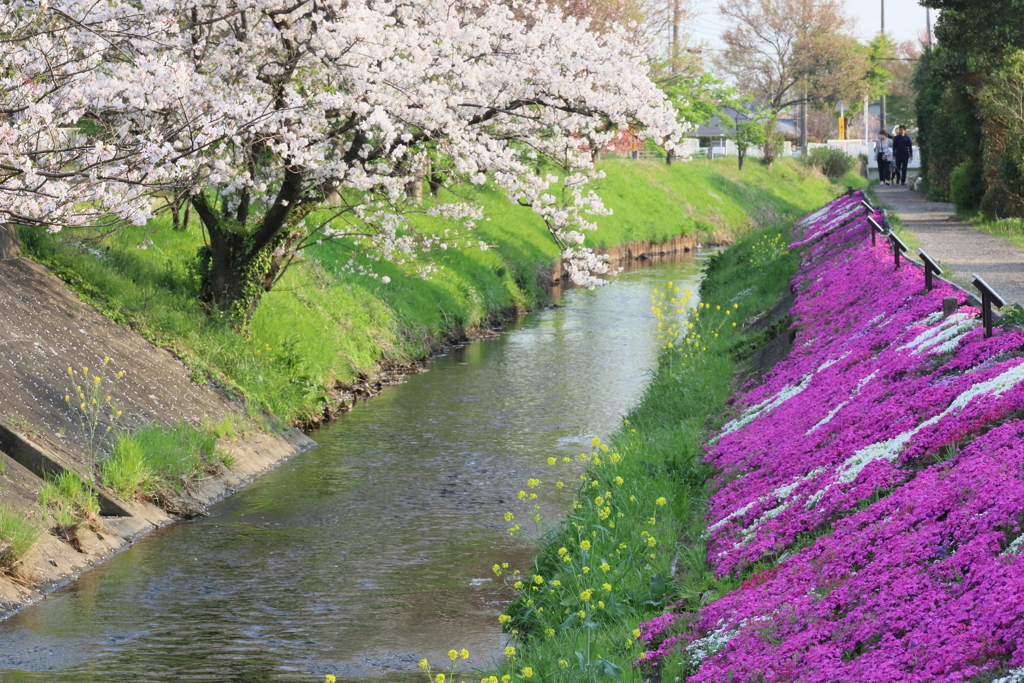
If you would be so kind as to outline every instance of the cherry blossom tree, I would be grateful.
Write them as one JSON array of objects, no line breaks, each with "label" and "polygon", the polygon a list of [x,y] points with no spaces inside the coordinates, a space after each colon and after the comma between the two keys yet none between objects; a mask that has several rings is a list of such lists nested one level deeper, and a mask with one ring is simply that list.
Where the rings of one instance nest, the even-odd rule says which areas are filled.
[{"label": "cherry blossom tree", "polygon": [[482,216],[480,208],[457,198],[429,209],[452,220],[452,229],[440,235],[417,232],[408,215],[417,208],[406,191],[428,174],[432,185],[494,180],[512,200],[542,215],[575,283],[593,287],[609,269],[604,259],[582,245],[584,231],[596,227],[588,215],[606,213],[600,199],[587,185],[601,175],[592,168],[590,151],[607,142],[619,128],[631,125],[670,149],[684,130],[664,96],[647,76],[645,49],[616,32],[594,33],[583,23],[532,2],[491,3],[484,0],[111,0],[93,5],[74,0],[57,0],[61,13],[80,18],[70,32],[72,45],[87,46],[103,36],[104,62],[80,81],[77,91],[87,93],[89,110],[104,139],[135,140],[155,185],[187,188],[193,208],[210,237],[200,259],[209,308],[244,324],[299,251],[316,239],[336,238],[381,258],[412,262],[431,249],[477,243],[471,228]]},{"label": "cherry blossom tree", "polygon": [[88,98],[80,85],[89,80],[93,71],[102,63],[108,43],[98,35],[76,44],[68,28],[78,22],[71,16],[16,2],[0,5],[0,59],[5,67],[0,77],[0,223],[44,224],[56,231],[65,226],[111,224],[125,220],[142,223],[150,216],[147,184],[157,181],[152,169],[139,154],[147,143],[142,137],[88,139],[78,131],[78,125],[87,125]]}]

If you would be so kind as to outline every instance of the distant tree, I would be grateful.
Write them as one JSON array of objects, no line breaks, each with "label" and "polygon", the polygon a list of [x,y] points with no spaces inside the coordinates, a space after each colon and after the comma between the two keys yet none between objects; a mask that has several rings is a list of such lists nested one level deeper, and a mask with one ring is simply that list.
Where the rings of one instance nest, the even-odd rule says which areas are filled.
[{"label": "distant tree", "polygon": [[719,69],[734,78],[744,93],[764,103],[768,115],[765,120],[765,162],[769,164],[774,160],[778,138],[774,133],[779,113],[795,105],[833,106],[840,100],[852,102],[860,99],[865,89],[864,77],[868,70],[867,55],[852,34],[852,20],[847,16],[843,0],[752,0],[748,2],[719,4],[719,12],[732,23],[722,37],[727,47],[717,62]]},{"label": "distant tree", "polygon": [[737,148],[738,168],[742,170],[745,159],[750,148],[761,146],[765,144],[766,130],[764,122],[756,117],[742,118],[739,114],[733,121],[733,127],[732,138]]},{"label": "distant tree", "polygon": [[[993,132],[985,129],[990,117],[982,110],[978,94],[987,84],[992,75],[1003,69],[1012,54],[1024,48],[1024,0],[988,0],[981,2],[966,0],[921,0],[921,4],[939,11],[935,27],[936,47],[921,57],[915,76],[916,112],[920,128],[917,139],[922,147],[922,165],[929,193],[936,199],[948,199],[950,174],[965,162],[973,175],[972,181],[984,185],[997,177],[1000,154],[987,145]],[[987,195],[982,207],[991,215],[1008,216],[1007,208],[1000,199],[1001,191]]]}]

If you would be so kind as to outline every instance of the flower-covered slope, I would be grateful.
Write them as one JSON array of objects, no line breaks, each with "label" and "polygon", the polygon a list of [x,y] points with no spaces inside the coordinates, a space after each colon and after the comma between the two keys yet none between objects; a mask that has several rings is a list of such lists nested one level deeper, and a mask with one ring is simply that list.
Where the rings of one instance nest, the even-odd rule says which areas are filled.
[{"label": "flower-covered slope", "polygon": [[[710,447],[708,457],[720,472],[717,492],[709,501],[708,558],[720,574],[741,574],[760,561],[772,567],[686,621],[690,629],[675,643],[676,653],[699,665],[692,681],[965,681],[978,672],[1023,665],[1024,611],[1024,561],[1018,555],[1024,511],[1024,423],[1015,418],[1024,405],[1024,332],[1000,330],[986,340],[974,309],[963,305],[966,294],[943,282],[925,293],[922,270],[907,264],[896,271],[886,246],[871,247],[867,211],[855,193],[798,222],[792,247],[802,250],[801,266],[794,280],[796,347],[763,384],[733,399],[737,412]],[[657,638],[665,623],[645,627],[654,658],[668,650]],[[942,317],[942,297],[957,297],[962,306],[949,318]]]}]

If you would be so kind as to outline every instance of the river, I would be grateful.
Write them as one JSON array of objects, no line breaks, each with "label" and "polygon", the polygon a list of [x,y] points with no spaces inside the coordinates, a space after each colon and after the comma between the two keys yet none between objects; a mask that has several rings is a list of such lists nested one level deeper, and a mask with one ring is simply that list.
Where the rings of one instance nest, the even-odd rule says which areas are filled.
[{"label": "river", "polygon": [[[485,667],[506,645],[497,620],[508,596],[490,569],[496,561],[527,569],[532,552],[529,538],[508,536],[505,511],[524,512],[516,496],[528,477],[545,475],[547,457],[580,454],[593,436],[609,436],[644,389],[658,349],[649,295],[669,280],[696,291],[700,261],[681,259],[622,273],[615,285],[592,291],[571,289],[561,296],[561,306],[532,313],[496,339],[470,343],[428,363],[426,372],[416,374],[311,435],[319,444],[211,508],[207,517],[158,530],[42,601],[0,623],[0,683],[43,682],[82,683],[322,681],[329,672],[342,681],[422,681],[415,664],[424,656],[439,664],[451,648],[470,650],[469,667]],[[545,515],[556,518],[568,499],[542,501]]]}]

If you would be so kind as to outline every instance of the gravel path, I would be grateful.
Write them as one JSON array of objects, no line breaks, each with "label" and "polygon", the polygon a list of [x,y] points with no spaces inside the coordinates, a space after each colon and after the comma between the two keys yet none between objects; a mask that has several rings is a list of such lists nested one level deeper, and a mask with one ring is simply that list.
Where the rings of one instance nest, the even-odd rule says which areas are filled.
[{"label": "gravel path", "polygon": [[[905,186],[879,186],[874,187],[879,201],[892,207],[907,229],[916,236],[922,249],[943,266],[946,275],[966,284],[970,283],[972,273],[979,275],[1009,303],[1024,304],[1024,252],[1007,239],[978,230],[966,224],[952,220],[954,209],[953,204],[927,201],[921,192],[908,190]],[[968,287],[969,291],[974,292],[974,287]]]}]

